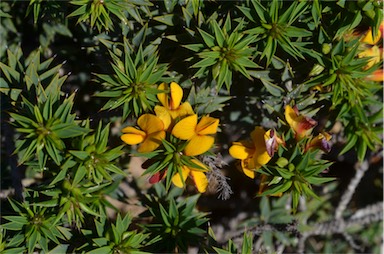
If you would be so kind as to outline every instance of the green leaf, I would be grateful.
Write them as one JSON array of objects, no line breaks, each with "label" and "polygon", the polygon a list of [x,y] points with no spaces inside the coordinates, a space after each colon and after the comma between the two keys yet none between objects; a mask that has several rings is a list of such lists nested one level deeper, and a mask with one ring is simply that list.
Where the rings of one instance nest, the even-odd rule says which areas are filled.
[{"label": "green leaf", "polygon": [[157,16],[153,18],[153,19],[157,21],[165,24],[169,26],[174,26],[174,21],[173,23],[174,18],[174,14],[165,14],[167,15]]},{"label": "green leaf", "polygon": [[215,37],[218,44],[218,46],[222,48],[224,46],[225,36],[221,29],[220,28],[216,20],[212,20],[214,21],[211,23],[214,30]]},{"label": "green leaf", "polygon": [[205,31],[198,28],[198,30],[202,37],[206,45],[211,48],[215,46],[215,38],[211,35],[206,32]]}]

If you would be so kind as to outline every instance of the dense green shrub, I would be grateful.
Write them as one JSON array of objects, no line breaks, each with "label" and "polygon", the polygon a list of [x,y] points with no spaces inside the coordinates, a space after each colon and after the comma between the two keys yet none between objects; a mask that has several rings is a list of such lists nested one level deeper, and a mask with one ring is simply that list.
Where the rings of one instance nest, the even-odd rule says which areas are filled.
[{"label": "dense green shrub", "polygon": [[364,252],[380,253],[382,241],[382,169],[383,70],[382,65],[383,1],[277,1],[128,0],[18,1],[1,1],[0,87],[2,112],[1,209],[0,252],[5,253],[92,253],[197,252],[201,253]]}]

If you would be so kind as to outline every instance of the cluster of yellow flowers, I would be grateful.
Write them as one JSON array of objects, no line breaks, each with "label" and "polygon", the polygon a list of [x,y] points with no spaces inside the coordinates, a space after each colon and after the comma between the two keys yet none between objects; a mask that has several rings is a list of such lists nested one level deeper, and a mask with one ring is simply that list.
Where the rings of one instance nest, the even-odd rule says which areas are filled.
[{"label": "cluster of yellow flowers", "polygon": [[[216,134],[219,123],[219,119],[214,118],[207,115],[200,118],[193,110],[189,102],[182,102],[183,92],[182,88],[174,81],[170,85],[163,83],[158,86],[158,90],[163,91],[156,96],[162,105],[155,106],[154,111],[155,114],[144,114],[139,117],[137,121],[138,127],[128,126],[122,130],[123,134],[121,138],[124,142],[130,145],[139,145],[137,151],[141,153],[151,152],[157,149],[162,145],[164,140],[172,141],[171,136],[177,138],[177,141],[187,141],[181,145],[182,151],[177,151],[171,156],[189,156],[191,162],[187,165],[178,160],[177,171],[172,173],[172,183],[178,187],[183,188],[188,176],[193,180],[199,192],[205,192],[208,185],[208,181],[205,172],[210,169],[195,157],[204,153],[211,149],[214,143],[214,138],[212,135]],[[159,181],[166,176],[167,168],[153,175],[149,181],[152,183]]]},{"label": "cluster of yellow flowers", "polygon": [[[279,145],[285,146],[285,140],[277,134],[275,130],[271,130],[265,131],[261,126],[256,126],[254,130],[250,133],[251,140],[243,140],[233,143],[229,150],[230,155],[235,158],[241,160],[241,168],[245,175],[251,178],[255,177],[256,170],[267,164],[273,156]],[[315,137],[311,137],[311,133],[313,129],[318,123],[314,120],[301,114],[300,114],[296,106],[292,107],[288,105],[285,108],[285,119],[295,135],[295,139],[299,141],[306,137],[309,139],[304,148],[304,152],[313,149],[320,149],[326,152],[330,151],[331,147],[330,143],[331,135],[325,132],[319,134]]]},{"label": "cluster of yellow flowers", "polygon": [[[192,180],[199,192],[205,192],[208,185],[208,180],[205,173],[211,169],[195,157],[204,154],[214,146],[214,135],[217,131],[220,120],[207,115],[200,117],[194,112],[189,102],[182,102],[183,90],[177,83],[173,82],[169,85],[164,82],[157,87],[160,92],[157,96],[161,105],[154,106],[154,114],[147,113],[140,116],[137,121],[137,126],[130,126],[123,128],[121,139],[128,145],[138,145],[137,152],[142,153],[148,153],[157,150],[164,151],[164,142],[166,141],[178,148],[167,154],[174,159],[173,165],[176,169],[170,170],[166,167],[152,174],[149,181],[155,183],[163,179],[167,174],[171,174],[172,183],[179,188],[185,187],[188,177]],[[266,130],[257,125],[250,135],[250,140],[243,140],[233,143],[229,150],[230,156],[241,161],[241,169],[245,175],[251,178],[255,178],[256,171],[271,160],[280,145],[285,146],[287,142],[274,129]],[[293,133],[295,141],[300,141],[305,138],[307,139],[303,148],[304,152],[314,148],[329,152],[331,135],[325,132],[318,134],[315,138],[311,135],[313,128],[317,125],[316,121],[301,114],[296,107],[287,105],[285,109],[285,119]],[[187,162],[180,157],[188,158]],[[265,176],[262,181],[266,180]]]},{"label": "cluster of yellow flowers", "polygon": [[[384,28],[384,22],[382,22],[380,26],[378,31],[376,31],[376,36],[374,36],[372,28],[369,28],[367,32],[361,35],[360,41],[362,44],[363,51],[357,55],[359,58],[368,57],[370,58],[366,66],[365,65],[365,70],[369,70],[371,68],[376,64],[380,63],[383,58],[383,49],[381,40],[383,36]],[[383,81],[383,68],[382,65],[380,69],[375,70],[372,74],[368,76],[368,79],[374,81]]]}]

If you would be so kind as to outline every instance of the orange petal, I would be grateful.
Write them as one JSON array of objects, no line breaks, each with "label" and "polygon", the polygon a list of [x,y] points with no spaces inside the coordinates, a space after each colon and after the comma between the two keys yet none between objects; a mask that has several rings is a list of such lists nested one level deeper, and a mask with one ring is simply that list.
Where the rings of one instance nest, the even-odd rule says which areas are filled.
[{"label": "orange petal", "polygon": [[375,71],[372,74],[368,75],[367,79],[372,81],[383,82],[384,80],[384,74],[383,69],[379,69]]},{"label": "orange petal", "polygon": [[170,103],[169,107],[171,110],[176,109],[179,107],[183,96],[183,91],[182,89],[177,83],[173,82],[170,85],[171,95],[170,93],[171,100],[170,98]]},{"label": "orange petal", "polygon": [[157,97],[160,102],[164,107],[169,108],[168,101],[168,85],[166,83],[162,83],[158,86],[158,90],[162,90],[165,92],[159,93],[158,92]]},{"label": "orange petal", "polygon": [[176,186],[180,188],[183,188],[185,184],[185,182],[190,172],[190,169],[186,168],[188,167],[183,166],[181,170],[182,174],[181,176],[179,173],[176,173],[172,178],[172,183]]},{"label": "orange petal", "polygon": [[143,115],[139,117],[138,122],[139,127],[148,134],[149,134],[163,130],[164,130],[164,124],[160,118],[152,114],[143,114]]},{"label": "orange petal", "polygon": [[192,170],[190,173],[195,183],[197,190],[201,193],[205,192],[207,188],[208,184],[208,180],[206,176],[203,172],[199,171]]},{"label": "orange petal", "polygon": [[214,117],[203,116],[197,125],[196,129],[196,133],[197,133],[200,135],[214,134],[218,131],[217,130],[219,123],[219,119],[213,118]]},{"label": "orange petal", "polygon": [[196,133],[195,131],[197,123],[197,115],[195,114],[184,118],[177,123],[174,127],[172,131],[172,134],[176,137],[180,139],[187,140],[193,137]]},{"label": "orange petal", "polygon": [[149,135],[147,137],[138,149],[138,152],[150,152],[154,150],[162,144],[161,140],[165,138],[166,134],[165,135],[165,131],[157,131],[159,132],[152,133]]},{"label": "orange petal", "polygon": [[194,156],[202,154],[206,152],[211,148],[214,143],[214,138],[210,136],[204,136],[194,135],[189,141],[184,150],[184,154],[188,156]]}]

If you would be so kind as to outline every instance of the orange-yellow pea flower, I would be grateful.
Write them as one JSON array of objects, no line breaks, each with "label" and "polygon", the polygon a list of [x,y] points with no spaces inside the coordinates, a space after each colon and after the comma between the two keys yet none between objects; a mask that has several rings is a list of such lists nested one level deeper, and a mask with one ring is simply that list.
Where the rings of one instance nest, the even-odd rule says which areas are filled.
[{"label": "orange-yellow pea flower", "polygon": [[331,135],[325,132],[318,134],[316,137],[312,138],[308,145],[307,144],[307,149],[320,149],[324,151],[325,152],[330,152],[331,148],[331,143],[329,142],[332,137]]},{"label": "orange-yellow pea flower", "polygon": [[162,111],[166,110],[170,115],[172,120],[174,120],[178,117],[182,117],[188,115],[194,114],[193,110],[191,106],[188,102],[181,103],[183,95],[183,91],[181,87],[175,82],[171,82],[169,86],[165,83],[160,84],[158,87],[159,90],[168,91],[169,89],[169,94],[165,92],[157,94],[158,99],[163,106],[155,106],[155,111],[158,115],[158,111]]},{"label": "orange-yellow pea flower", "polygon": [[259,169],[261,166],[266,164],[270,161],[271,157],[267,151],[266,138],[268,134],[266,136],[266,131],[261,127],[257,126],[251,133],[251,141],[245,140],[237,142],[233,142],[233,145],[230,147],[229,152],[232,157],[241,160],[241,167],[245,175],[251,178],[255,178],[255,170]]},{"label": "orange-yellow pea flower", "polygon": [[285,109],[285,117],[290,127],[291,127],[295,134],[296,139],[300,140],[301,139],[306,136],[309,136],[313,128],[317,125],[316,121],[308,117],[302,116],[304,115],[299,114],[297,107],[292,108],[291,106],[287,105]]},{"label": "orange-yellow pea flower", "polygon": [[384,80],[384,74],[383,69],[378,69],[374,71],[374,72],[367,76],[367,79],[372,81],[383,82]]},{"label": "orange-yellow pea flower", "polygon": [[183,165],[181,171],[182,174],[177,173],[172,177],[172,181],[174,185],[180,188],[183,188],[188,177],[193,180],[198,191],[201,193],[205,192],[207,188],[208,184],[208,180],[204,172],[208,171],[208,170],[207,166],[202,163],[198,160],[196,159],[192,159],[192,162],[202,168],[195,168],[191,166],[189,166]]},{"label": "orange-yellow pea flower", "polygon": [[365,70],[370,68],[377,63],[379,63],[382,57],[382,50],[377,46],[372,46],[359,53],[358,56],[360,58],[368,57],[369,59],[367,63],[364,67]]},{"label": "orange-yellow pea flower", "polygon": [[374,38],[372,28],[369,28],[369,29],[366,33],[360,40],[362,42],[371,45],[376,45],[380,40],[381,39],[384,25],[384,23],[383,21],[380,25],[379,30],[377,32],[375,37]]},{"label": "orange-yellow pea flower", "polygon": [[156,149],[162,143],[161,140],[165,138],[164,124],[161,119],[154,115],[150,114],[144,114],[139,117],[137,123],[140,129],[130,126],[126,127],[121,131],[124,133],[121,137],[122,141],[130,145],[142,144],[138,147],[138,152],[150,152]]},{"label": "orange-yellow pea flower", "polygon": [[211,135],[216,133],[219,123],[219,119],[213,118],[204,115],[198,123],[197,115],[193,114],[182,119],[174,126],[172,130],[172,134],[176,137],[183,140],[188,140],[188,143],[184,149],[184,154],[188,156],[194,156],[199,155],[204,153],[210,149],[214,143],[214,139]]}]

